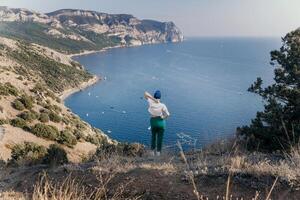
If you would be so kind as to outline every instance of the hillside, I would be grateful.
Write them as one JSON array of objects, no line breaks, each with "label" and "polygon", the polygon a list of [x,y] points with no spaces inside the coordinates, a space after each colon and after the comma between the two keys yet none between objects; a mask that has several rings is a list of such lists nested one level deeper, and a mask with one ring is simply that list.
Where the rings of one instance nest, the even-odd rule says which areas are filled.
[{"label": "hillside", "polygon": [[161,22],[150,20],[140,20],[131,15],[123,14],[109,14],[92,11],[67,9],[55,11],[50,13],[44,14],[24,9],[17,9],[2,7],[0,9],[0,35],[16,39],[20,39],[49,47],[65,53],[78,53],[85,50],[100,50],[106,47],[129,46],[167,42],[179,42],[183,40],[183,35],[173,22]]},{"label": "hillside", "polygon": [[[82,158],[91,151],[95,151],[97,144],[102,141],[113,142],[99,130],[93,128],[71,112],[68,108],[65,107],[59,97],[64,91],[78,87],[85,84],[89,81],[91,83],[97,81],[97,77],[94,77],[83,69],[81,65],[72,60],[67,56],[45,47],[39,45],[22,42],[0,37],[0,98],[1,111],[0,114],[0,123],[4,127],[0,142],[0,157],[5,160],[10,159],[10,155],[14,145],[21,144],[24,142],[33,142],[47,147],[51,144],[58,142],[69,152],[69,159],[75,162],[80,162]],[[53,131],[43,133],[43,128],[49,128]]]}]

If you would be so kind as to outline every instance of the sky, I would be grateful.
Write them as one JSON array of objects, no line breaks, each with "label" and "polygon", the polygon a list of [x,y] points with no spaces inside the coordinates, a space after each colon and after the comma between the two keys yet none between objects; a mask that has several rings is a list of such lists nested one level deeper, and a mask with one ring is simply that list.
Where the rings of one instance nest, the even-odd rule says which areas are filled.
[{"label": "sky", "polygon": [[290,31],[300,27],[300,0],[0,0],[0,5],[15,8],[25,8],[43,12],[50,12],[58,9],[69,8],[85,9],[117,14],[121,13],[132,14],[137,17],[143,19],[153,19],[163,21],[173,21],[181,29],[185,36],[199,36],[222,37],[232,37],[236,36],[247,37],[278,37],[283,36]]}]

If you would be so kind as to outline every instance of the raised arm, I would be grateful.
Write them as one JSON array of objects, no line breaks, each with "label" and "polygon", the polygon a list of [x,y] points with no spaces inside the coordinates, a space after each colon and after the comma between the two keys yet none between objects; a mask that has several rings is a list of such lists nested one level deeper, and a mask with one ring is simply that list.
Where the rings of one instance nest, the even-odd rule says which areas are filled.
[{"label": "raised arm", "polygon": [[146,100],[150,99],[157,103],[160,102],[158,100],[154,98],[151,94],[146,91],[145,91],[144,95],[145,99],[148,99]]}]

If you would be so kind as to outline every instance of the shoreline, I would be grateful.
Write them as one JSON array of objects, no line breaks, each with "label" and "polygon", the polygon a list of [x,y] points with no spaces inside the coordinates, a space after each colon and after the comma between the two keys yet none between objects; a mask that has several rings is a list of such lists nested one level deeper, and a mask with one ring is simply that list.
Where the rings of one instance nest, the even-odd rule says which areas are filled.
[{"label": "shoreline", "polygon": [[119,48],[131,47],[132,46],[117,45],[118,46],[108,47],[104,47],[103,49],[99,50],[85,50],[82,52],[73,54],[69,54],[66,56],[69,56],[71,58],[76,56],[80,56],[85,55],[96,53],[104,52],[110,49]]},{"label": "shoreline", "polygon": [[95,75],[92,76],[94,77],[88,80],[89,81],[84,82],[78,86],[73,88],[68,89],[59,94],[59,98],[63,101],[67,98],[73,94],[83,90],[95,84],[101,80],[101,78],[99,76]]},{"label": "shoreline", "polygon": [[83,52],[71,54],[68,54],[66,55],[70,57],[68,58],[73,58],[71,57],[86,55],[96,53],[104,52],[111,49],[122,48],[128,48],[144,46],[149,45],[155,45],[169,43],[179,43],[185,41],[183,40],[184,41],[167,42],[159,42],[139,44],[124,45],[120,45],[109,47],[104,47],[103,49],[99,50],[84,50]]}]

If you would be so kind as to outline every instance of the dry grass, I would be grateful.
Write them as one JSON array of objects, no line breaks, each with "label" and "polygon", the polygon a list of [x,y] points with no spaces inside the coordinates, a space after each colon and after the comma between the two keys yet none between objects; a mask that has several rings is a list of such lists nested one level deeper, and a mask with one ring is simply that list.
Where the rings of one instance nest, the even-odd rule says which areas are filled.
[{"label": "dry grass", "polygon": [[285,180],[292,186],[299,182],[300,178],[300,150],[294,148],[291,153],[285,155],[284,157],[278,158],[278,155],[266,154],[256,152],[250,153],[240,149],[236,144],[237,143],[231,141],[230,143],[221,142],[219,150],[217,144],[214,144],[195,154],[187,155],[183,152],[180,142],[178,145],[181,157],[185,165],[185,173],[191,184],[195,195],[198,200],[208,200],[208,198],[201,194],[201,188],[198,188],[195,181],[197,176],[202,175],[227,175],[227,180],[224,186],[225,190],[225,194],[216,196],[217,199],[222,199],[229,200],[233,199],[232,191],[231,190],[234,176],[240,174],[246,174],[258,177],[262,175],[267,175],[270,177],[276,177],[276,178],[265,197],[257,191],[252,198],[253,200],[260,199],[264,199],[269,200],[275,187],[279,180]]},{"label": "dry grass", "polygon": [[4,192],[0,192],[0,200],[27,200],[27,199],[24,195],[24,194],[12,191],[8,191]]},{"label": "dry grass", "polygon": [[[222,199],[226,200],[237,199],[242,200],[241,196],[245,195],[244,199],[264,199],[268,200],[278,194],[279,185],[289,183],[292,189],[299,187],[300,163],[300,150],[296,148],[286,155],[266,154],[255,152],[251,153],[239,150],[233,142],[231,145],[226,144],[228,147],[227,152],[223,146],[220,151],[216,149],[216,144],[211,152],[208,148],[201,151],[192,153],[185,153],[179,143],[181,161],[170,156],[162,157],[126,157],[115,155],[99,160],[95,164],[87,163],[76,165],[70,164],[57,169],[55,173],[64,171],[75,176],[69,176],[59,182],[55,182],[44,174],[35,185],[33,196],[33,200],[54,200],[58,199],[65,200],[73,199],[77,200],[86,199],[121,199],[125,196],[137,194],[142,195],[144,191],[138,189],[141,182],[136,181],[139,176],[148,177],[138,173],[151,173],[158,177],[157,181],[170,178],[168,181],[175,180],[171,178],[180,176],[184,182],[188,180],[190,189],[196,199],[201,200],[213,199]],[[254,182],[258,189],[252,189],[245,191],[246,195],[240,190],[238,185],[239,181],[245,181],[246,185],[252,181],[247,178],[251,176],[254,180],[267,178],[267,182]],[[216,193],[212,194],[207,191],[207,187],[201,183],[203,177],[209,177],[213,177],[210,181],[216,177],[224,177],[218,181],[212,186],[218,188]],[[84,174],[90,173],[94,179],[87,181],[78,180],[87,178],[75,174],[79,171]],[[178,187],[184,187],[185,183],[179,183]],[[133,187],[136,191],[132,193],[130,192]],[[145,181],[144,185],[148,185],[150,182]],[[138,197],[133,197],[129,199],[134,199]]]},{"label": "dry grass", "polygon": [[[97,177],[97,186],[95,187],[90,186],[90,187],[86,186],[79,180],[75,178],[72,178],[72,175],[70,175],[61,182],[55,182],[50,180],[47,174],[42,175],[40,179],[34,187],[34,191],[32,195],[32,200],[113,200],[124,199],[123,194],[126,187],[130,182],[124,184],[120,184],[114,191],[110,191],[109,184],[114,177],[116,173],[111,173],[108,175],[100,172],[94,175]],[[138,199],[138,197],[133,197],[130,199]]]}]

